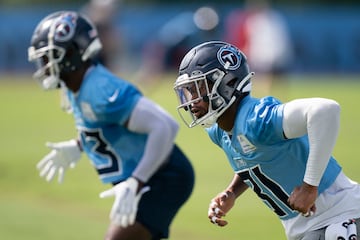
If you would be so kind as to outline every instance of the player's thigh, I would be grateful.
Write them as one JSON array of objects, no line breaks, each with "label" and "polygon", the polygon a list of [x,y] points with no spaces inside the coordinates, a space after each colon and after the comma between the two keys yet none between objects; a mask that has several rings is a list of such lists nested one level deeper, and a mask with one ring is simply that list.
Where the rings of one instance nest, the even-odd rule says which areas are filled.
[{"label": "player's thigh", "polygon": [[176,150],[170,162],[154,175],[148,182],[151,188],[150,192],[145,193],[139,203],[139,208],[136,219],[149,229],[152,233],[154,238],[167,238],[169,235],[169,228],[173,219],[177,213],[190,196],[193,189],[194,181],[194,175],[192,167],[186,158],[182,156],[180,152],[177,153]]}]

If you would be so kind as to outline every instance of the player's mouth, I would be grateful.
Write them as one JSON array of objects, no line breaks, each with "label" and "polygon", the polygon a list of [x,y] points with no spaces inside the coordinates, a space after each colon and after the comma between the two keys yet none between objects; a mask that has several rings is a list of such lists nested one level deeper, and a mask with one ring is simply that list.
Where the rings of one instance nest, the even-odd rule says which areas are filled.
[{"label": "player's mouth", "polygon": [[203,116],[204,115],[202,109],[201,109],[197,107],[193,107],[192,106],[191,111],[196,118],[199,118]]}]

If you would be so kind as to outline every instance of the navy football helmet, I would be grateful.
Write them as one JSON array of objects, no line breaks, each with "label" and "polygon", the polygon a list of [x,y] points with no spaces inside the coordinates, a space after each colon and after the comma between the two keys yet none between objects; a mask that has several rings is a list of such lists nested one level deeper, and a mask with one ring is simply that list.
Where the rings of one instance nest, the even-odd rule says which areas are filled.
[{"label": "navy football helmet", "polygon": [[[185,56],[182,61],[179,68],[179,75],[175,83],[174,89],[178,97],[180,104],[177,109],[182,119],[190,128],[200,124],[204,127],[208,127],[214,124],[220,115],[234,103],[237,98],[242,98],[250,93],[251,89],[251,82],[250,80],[254,73],[250,72],[246,57],[239,49],[229,43],[218,41],[210,41],[199,45],[190,50]],[[201,100],[205,101],[209,103],[208,111],[205,115],[198,117],[191,111],[192,105]]]},{"label": "navy football helmet", "polygon": [[30,62],[35,62],[37,66],[37,70],[34,74],[34,78],[39,80],[45,90],[58,88],[61,82],[61,73],[76,71],[83,63],[95,59],[102,47],[95,27],[88,19],[76,12],[70,11],[60,11],[51,14],[44,18],[37,26],[32,36],[31,45],[28,50],[28,58]]}]

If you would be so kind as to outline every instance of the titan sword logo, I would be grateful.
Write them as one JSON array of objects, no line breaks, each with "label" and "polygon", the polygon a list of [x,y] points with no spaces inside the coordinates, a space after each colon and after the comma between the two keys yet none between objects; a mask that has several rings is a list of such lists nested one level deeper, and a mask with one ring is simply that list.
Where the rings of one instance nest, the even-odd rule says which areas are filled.
[{"label": "titan sword logo", "polygon": [[225,45],[218,50],[217,55],[218,60],[222,66],[223,65],[225,68],[225,64],[228,62],[230,64],[227,68],[227,69],[232,70],[236,70],[240,66],[242,58],[241,54],[238,49],[230,45]]}]

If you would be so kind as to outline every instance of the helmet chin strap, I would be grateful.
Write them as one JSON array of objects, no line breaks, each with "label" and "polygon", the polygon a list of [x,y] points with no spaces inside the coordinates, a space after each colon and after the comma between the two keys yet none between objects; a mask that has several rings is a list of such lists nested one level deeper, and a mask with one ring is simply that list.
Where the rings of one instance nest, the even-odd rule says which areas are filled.
[{"label": "helmet chin strap", "polygon": [[218,116],[215,114],[212,115],[207,118],[207,119],[200,123],[200,125],[204,128],[208,128],[212,126],[217,120]]}]

